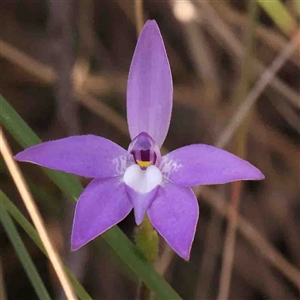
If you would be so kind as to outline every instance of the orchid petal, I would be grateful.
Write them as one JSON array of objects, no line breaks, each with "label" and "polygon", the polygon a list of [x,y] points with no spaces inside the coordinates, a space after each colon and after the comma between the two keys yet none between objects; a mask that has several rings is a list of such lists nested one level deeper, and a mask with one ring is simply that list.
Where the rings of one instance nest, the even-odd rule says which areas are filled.
[{"label": "orchid petal", "polygon": [[26,149],[15,156],[15,160],[34,163],[48,168],[76,174],[82,176],[93,178],[104,178],[117,176],[123,174],[127,166],[127,151],[108,139],[92,135],[83,135],[81,136],[74,136],[57,140],[46,142]]},{"label": "orchid petal", "polygon": [[145,193],[140,193],[136,191],[130,187],[126,185],[125,186],[128,197],[134,208],[134,211],[135,221],[137,225],[140,225],[142,222],[148,209],[151,205],[154,199],[159,188],[159,186],[157,186],[149,192]]},{"label": "orchid petal", "polygon": [[73,251],[81,247],[107,230],[122,220],[128,215],[132,208],[132,205],[129,201],[121,177],[113,177],[115,178],[103,179],[95,179],[87,186],[79,198],[76,206],[71,241],[71,247]]},{"label": "orchid petal", "polygon": [[224,150],[212,146],[201,144],[194,144],[177,149],[162,157],[162,159],[159,166],[164,176],[176,184],[183,186],[194,186],[202,184],[221,184],[234,181],[243,180],[260,180],[265,178],[262,172],[248,162]]},{"label": "orchid petal", "polygon": [[148,215],[151,222],[154,227],[173,249],[179,255],[186,260],[189,260],[190,252],[196,229],[199,213],[199,209],[197,200],[193,192],[190,188],[186,188],[174,185],[171,183],[165,183],[164,187],[160,187],[153,202],[148,211]]},{"label": "orchid petal", "polygon": [[172,77],[169,63],[163,41],[157,23],[153,20],[148,20],[144,26],[137,43],[130,69],[127,88],[127,117],[131,139],[133,139],[142,132],[148,133],[155,141],[160,146],[161,146],[167,134],[170,122],[172,106],[173,89],[172,82]]}]

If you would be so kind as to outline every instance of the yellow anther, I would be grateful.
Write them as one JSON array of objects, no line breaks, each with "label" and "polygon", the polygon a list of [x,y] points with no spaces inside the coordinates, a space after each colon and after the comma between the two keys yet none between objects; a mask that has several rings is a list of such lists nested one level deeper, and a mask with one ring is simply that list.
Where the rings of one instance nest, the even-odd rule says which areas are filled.
[{"label": "yellow anther", "polygon": [[149,161],[146,161],[136,160],[136,161],[140,167],[145,168],[146,168],[153,162]]}]

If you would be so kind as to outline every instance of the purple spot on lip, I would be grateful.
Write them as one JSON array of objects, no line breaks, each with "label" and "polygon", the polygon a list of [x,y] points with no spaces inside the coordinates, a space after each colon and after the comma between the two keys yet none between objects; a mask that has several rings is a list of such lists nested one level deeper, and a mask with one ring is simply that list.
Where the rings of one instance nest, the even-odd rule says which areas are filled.
[{"label": "purple spot on lip", "polygon": [[148,150],[141,150],[140,152],[142,162],[143,161],[150,161],[150,149],[146,149]]}]

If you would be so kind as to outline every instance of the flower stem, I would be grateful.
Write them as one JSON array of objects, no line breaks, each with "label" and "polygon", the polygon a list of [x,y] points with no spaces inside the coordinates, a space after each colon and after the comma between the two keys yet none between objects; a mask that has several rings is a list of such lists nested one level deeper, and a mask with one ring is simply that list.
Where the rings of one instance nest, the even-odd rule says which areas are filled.
[{"label": "flower stem", "polygon": [[[156,231],[151,224],[147,215],[143,221],[141,225],[136,227],[135,232],[135,242],[137,247],[140,251],[145,260],[147,260],[150,264],[154,265],[158,255],[158,235]],[[147,300],[151,298],[151,292],[143,282],[140,282],[138,287],[137,294],[137,300]]]}]

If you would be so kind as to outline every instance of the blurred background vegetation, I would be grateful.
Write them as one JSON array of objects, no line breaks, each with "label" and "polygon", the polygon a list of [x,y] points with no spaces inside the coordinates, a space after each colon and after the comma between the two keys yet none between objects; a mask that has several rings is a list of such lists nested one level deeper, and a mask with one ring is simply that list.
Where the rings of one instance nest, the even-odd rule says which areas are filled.
[{"label": "blurred background vegetation", "polygon": [[[299,298],[300,239],[299,158],[300,110],[299,91],[300,45],[298,23],[300,15],[299,0],[274,1],[222,0],[218,1],[190,0],[159,1],[143,0],[142,4],[143,19],[155,19],[161,30],[172,69],[174,86],[174,106],[170,129],[165,145],[168,150],[193,143],[215,144],[243,157],[259,168],[267,176],[264,181],[194,189],[199,199],[200,217],[190,262],[186,263],[172,252],[162,240],[156,268],[184,299],[295,299]],[[137,25],[140,19],[135,1],[76,0],[72,1],[42,0],[2,0],[0,6],[0,92],[44,142],[70,135],[91,133],[106,137],[127,148],[129,143],[126,121],[126,81],[137,38]],[[37,166],[21,165],[52,239],[62,258],[94,299],[134,299],[136,292],[136,279],[108,250],[104,243],[97,249],[91,243],[77,252],[70,252],[70,236],[74,207],[44,175]],[[5,299],[38,299],[4,231],[1,226],[1,288]],[[48,261],[24,232],[20,230],[21,236],[53,299],[64,299],[58,282]],[[27,217],[26,211],[1,157],[1,188]],[[119,225],[131,239],[134,223],[132,214]],[[22,150],[7,133],[13,152]],[[80,179],[85,186],[89,182],[84,179]],[[237,126],[228,127],[231,122]]]}]

